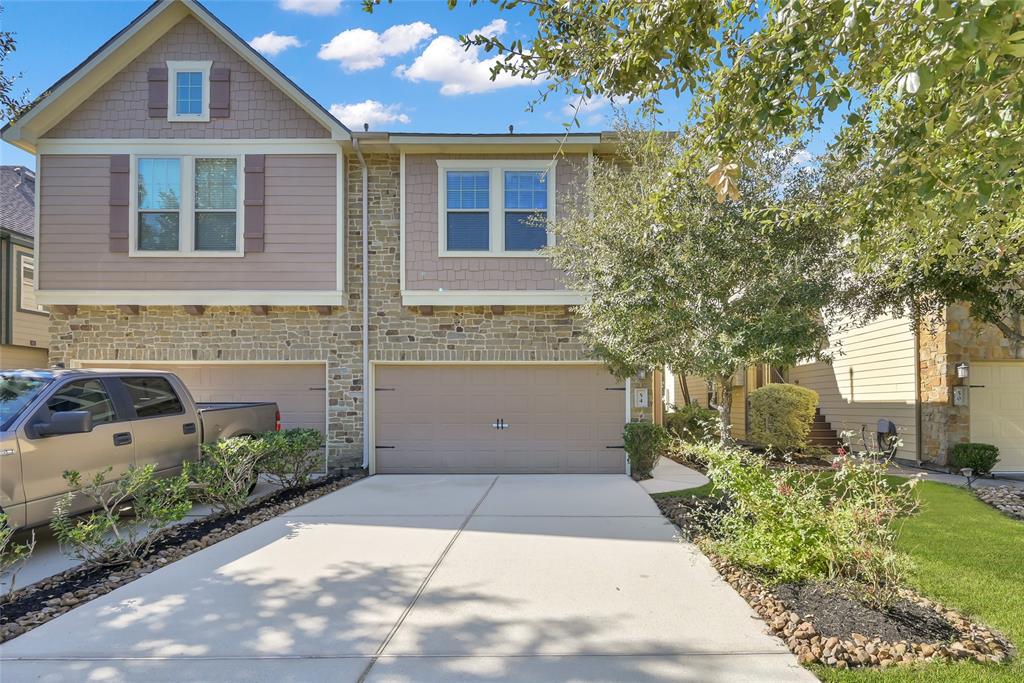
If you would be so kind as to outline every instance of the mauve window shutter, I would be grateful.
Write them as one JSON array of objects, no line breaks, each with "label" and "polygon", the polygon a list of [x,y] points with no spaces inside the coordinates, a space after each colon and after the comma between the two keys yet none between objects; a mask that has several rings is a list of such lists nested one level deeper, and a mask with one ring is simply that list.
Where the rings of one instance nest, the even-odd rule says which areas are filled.
[{"label": "mauve window shutter", "polygon": [[148,69],[147,74],[148,86],[149,90],[148,95],[148,113],[150,118],[166,118],[168,107],[168,69],[165,67],[153,67]]},{"label": "mauve window shutter", "polygon": [[244,237],[245,252],[249,253],[264,252],[265,216],[265,155],[245,155]]},{"label": "mauve window shutter", "polygon": [[226,68],[212,68],[210,74],[210,101],[209,112],[211,118],[228,118],[230,115],[230,69]]},{"label": "mauve window shutter", "polygon": [[129,205],[130,183],[130,155],[110,155],[110,165],[109,174],[110,178],[109,205],[109,251],[114,252],[122,252],[127,253],[129,249]]}]

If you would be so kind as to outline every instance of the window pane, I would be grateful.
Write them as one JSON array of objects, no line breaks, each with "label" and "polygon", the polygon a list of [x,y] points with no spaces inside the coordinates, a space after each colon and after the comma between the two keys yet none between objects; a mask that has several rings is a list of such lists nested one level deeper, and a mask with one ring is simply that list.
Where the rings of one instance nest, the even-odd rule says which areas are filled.
[{"label": "window pane", "polygon": [[489,249],[489,214],[485,212],[448,212],[447,217],[447,249],[451,251],[485,251]]},{"label": "window pane", "polygon": [[504,171],[504,205],[506,209],[524,209],[547,210],[547,174],[543,172],[531,171]]},{"label": "window pane", "polygon": [[488,171],[448,171],[446,175],[447,193],[447,209],[489,209],[489,194],[490,176]]},{"label": "window pane", "polygon": [[183,406],[168,381],[162,377],[121,377],[122,381],[131,398],[138,417],[143,418],[180,414],[184,412]]},{"label": "window pane", "polygon": [[52,413],[85,410],[92,415],[93,425],[113,422],[116,418],[114,407],[100,380],[82,380],[68,384],[47,401],[47,407]]},{"label": "window pane", "polygon": [[219,212],[215,213],[201,212],[196,212],[195,249],[200,250],[225,251],[234,251],[236,247],[236,214],[232,212]]},{"label": "window pane", "polygon": [[172,158],[143,158],[138,160],[138,206],[140,210],[153,209],[176,209],[180,208],[181,186],[180,160]]},{"label": "window pane", "polygon": [[175,85],[176,91],[176,113],[181,114],[201,114],[203,97],[203,76],[201,72],[177,72]]},{"label": "window pane", "polygon": [[143,250],[164,250],[177,251],[179,244],[179,215],[175,213],[139,213],[139,220],[138,249]]},{"label": "window pane", "polygon": [[539,212],[505,212],[505,251],[532,251],[540,249],[547,245],[546,221],[546,214]]},{"label": "window pane", "polygon": [[237,198],[237,168],[238,164],[236,159],[195,159],[195,209],[235,209]]}]

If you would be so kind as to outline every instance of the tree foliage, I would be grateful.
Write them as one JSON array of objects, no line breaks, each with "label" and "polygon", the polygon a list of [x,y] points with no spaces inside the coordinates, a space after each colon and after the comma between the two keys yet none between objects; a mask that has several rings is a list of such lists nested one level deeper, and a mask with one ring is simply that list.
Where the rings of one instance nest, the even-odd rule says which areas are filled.
[{"label": "tree foliage", "polygon": [[[14,94],[15,83],[21,74],[10,74],[7,64],[8,57],[16,50],[16,41],[14,32],[0,30],[0,116],[5,121],[13,120],[25,109],[27,101],[27,93],[20,96]],[[0,4],[0,17],[4,8]]]},{"label": "tree foliage", "polygon": [[590,301],[578,309],[590,341],[618,375],[669,365],[675,372],[701,374],[713,381],[720,418],[720,437],[727,439],[732,375],[750,364],[789,365],[804,357],[819,357],[846,292],[836,256],[839,240],[829,216],[820,211],[815,174],[793,164],[794,151],[765,148],[752,153],[748,190],[736,201],[718,202],[701,166],[690,162],[699,152],[700,142],[623,127],[620,131],[620,153],[615,158],[596,161],[578,204],[562,209],[553,228],[559,239],[550,251],[556,266],[565,272],[568,286],[591,293]]},{"label": "tree foliage", "polygon": [[641,3],[634,0],[490,0],[503,9],[525,8],[536,21],[536,32],[530,39],[504,42],[501,36],[467,36],[463,41],[504,55],[493,70],[543,82],[541,100],[554,93],[638,100],[649,114],[661,111],[666,93],[690,95],[688,120],[714,154],[706,168],[724,200],[757,180],[753,162],[758,149],[800,140],[821,130],[832,111],[844,115],[828,161],[831,173],[856,181],[828,198],[851,231],[851,258],[874,295],[870,301],[877,309],[895,313],[934,313],[956,299],[970,301],[975,315],[998,326],[1016,344],[1024,343],[1020,328],[1024,274],[1024,221],[1021,170],[1024,160],[1024,0],[818,0],[814,1],[668,0]]}]

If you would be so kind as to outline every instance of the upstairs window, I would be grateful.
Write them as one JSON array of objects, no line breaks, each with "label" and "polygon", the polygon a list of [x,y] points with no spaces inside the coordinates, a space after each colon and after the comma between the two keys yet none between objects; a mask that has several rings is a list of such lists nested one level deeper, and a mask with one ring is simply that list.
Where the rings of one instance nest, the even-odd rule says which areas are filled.
[{"label": "upstairs window", "polygon": [[240,157],[139,157],[135,159],[136,207],[131,253],[137,256],[242,256],[240,209],[241,203]]},{"label": "upstairs window", "polygon": [[552,218],[554,171],[545,161],[444,160],[438,160],[439,176],[439,256],[516,256],[537,257],[541,249],[554,242],[546,227]]},{"label": "upstairs window", "polygon": [[202,122],[209,121],[210,70],[213,65],[210,61],[173,61],[167,63],[168,69],[168,121],[195,121]]},{"label": "upstairs window", "polygon": [[18,252],[20,276],[18,295],[18,307],[20,311],[45,313],[49,310],[44,306],[37,304],[35,296],[35,277],[34,258],[26,253]]}]

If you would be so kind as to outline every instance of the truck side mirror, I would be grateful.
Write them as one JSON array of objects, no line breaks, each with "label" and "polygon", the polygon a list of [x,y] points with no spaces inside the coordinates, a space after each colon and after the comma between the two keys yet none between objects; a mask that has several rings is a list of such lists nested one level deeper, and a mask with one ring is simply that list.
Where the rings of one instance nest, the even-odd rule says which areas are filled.
[{"label": "truck side mirror", "polygon": [[91,413],[84,410],[51,413],[50,421],[34,424],[34,431],[37,436],[50,436],[92,432],[93,427]]}]

